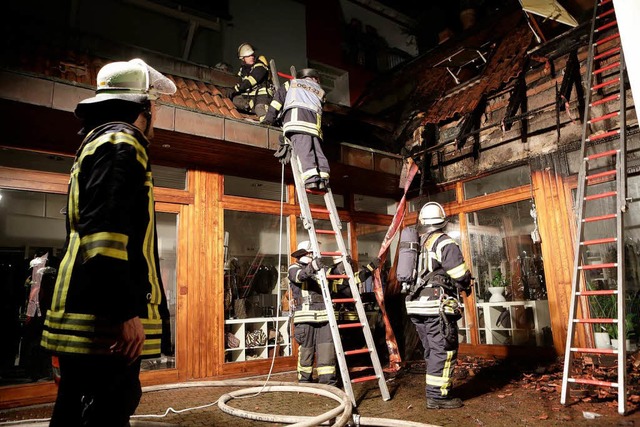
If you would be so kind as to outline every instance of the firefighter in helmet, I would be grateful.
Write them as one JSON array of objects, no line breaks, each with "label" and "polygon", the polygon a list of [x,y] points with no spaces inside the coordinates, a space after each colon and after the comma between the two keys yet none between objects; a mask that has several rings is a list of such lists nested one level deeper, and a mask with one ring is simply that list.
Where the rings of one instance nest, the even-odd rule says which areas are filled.
[{"label": "firefighter in helmet", "polygon": [[152,136],[155,117],[155,100],[161,94],[173,94],[177,90],[173,82],[138,58],[127,62],[112,62],[98,71],[96,96],[79,102],[74,113],[83,121],[84,140],[78,151],[71,171],[66,218],[67,238],[65,254],[60,266],[50,307],[47,311],[41,345],[59,357],[61,377],[50,426],[92,425],[129,426],[129,418],[135,411],[141,396],[139,376],[141,357],[157,357],[171,350],[163,332],[168,330],[169,314],[160,271],[155,222],[152,173],[148,155],[149,140]]},{"label": "firefighter in helmet", "polygon": [[470,293],[471,276],[458,244],[443,231],[447,223],[445,211],[441,205],[435,202],[428,202],[421,209],[418,218],[418,233],[420,237],[420,250],[418,255],[417,276],[410,287],[405,301],[407,313],[415,327],[425,350],[424,357],[427,364],[426,387],[427,409],[452,409],[463,406],[461,399],[451,396],[453,373],[457,358],[458,344],[458,332],[457,323],[462,314],[459,302],[459,293]]},{"label": "firefighter in helmet", "polygon": [[228,88],[226,94],[232,101],[238,110],[245,113],[255,114],[262,121],[267,111],[270,102],[273,96],[273,84],[269,66],[267,59],[262,55],[256,56],[255,49],[248,43],[242,43],[238,48],[238,56],[241,62],[241,67],[237,74],[241,81],[232,88]]},{"label": "firefighter in helmet", "polygon": [[317,277],[317,272],[324,268],[319,257],[314,257],[310,241],[302,241],[291,255],[297,260],[288,268],[288,277],[292,292],[294,318],[294,337],[299,346],[297,370],[299,382],[312,382],[313,369],[315,357],[319,384],[336,385],[336,358],[332,335],[328,319],[320,282]]},{"label": "firefighter in helmet", "polygon": [[[329,164],[321,148],[322,136],[321,122],[325,93],[320,84],[320,75],[318,71],[307,67],[297,72],[295,79],[285,83],[277,90],[275,94],[263,123],[272,125],[281,119],[283,132],[285,137],[279,149],[274,155],[286,164],[290,156],[289,150],[292,149],[299,162],[300,170],[307,189],[325,191],[328,187],[330,169]],[[287,142],[291,140],[292,148]]]}]

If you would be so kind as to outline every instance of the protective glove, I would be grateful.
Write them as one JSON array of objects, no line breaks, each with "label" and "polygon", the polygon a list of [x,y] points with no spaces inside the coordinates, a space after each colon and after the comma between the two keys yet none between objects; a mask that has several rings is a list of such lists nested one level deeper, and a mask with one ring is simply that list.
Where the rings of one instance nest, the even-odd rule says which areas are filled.
[{"label": "protective glove", "polygon": [[291,157],[291,152],[292,148],[288,140],[281,136],[280,141],[279,149],[274,153],[274,157],[275,157],[284,165],[289,164]]},{"label": "protective glove", "polygon": [[308,277],[312,276],[313,275],[318,271],[325,267],[323,263],[322,262],[321,258],[313,258],[312,261],[303,268],[303,273]]},{"label": "protective glove", "polygon": [[222,95],[230,99],[232,99],[238,93],[233,89],[235,88],[227,87],[222,87],[224,88],[220,88],[220,93],[221,91]]},{"label": "protective glove", "polygon": [[365,267],[372,272],[379,267],[381,260],[380,258],[377,258],[373,260]]}]

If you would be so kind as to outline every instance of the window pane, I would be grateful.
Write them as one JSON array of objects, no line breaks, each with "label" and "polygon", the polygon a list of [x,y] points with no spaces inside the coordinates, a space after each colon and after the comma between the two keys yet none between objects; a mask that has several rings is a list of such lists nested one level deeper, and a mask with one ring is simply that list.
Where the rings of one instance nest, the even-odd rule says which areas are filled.
[{"label": "window pane", "polygon": [[475,297],[476,295],[478,321],[481,343],[486,344],[547,346],[552,344],[549,312],[540,243],[532,240],[531,234],[534,229],[534,222],[530,212],[531,204],[528,200],[516,203],[482,210],[467,214],[469,238],[471,250],[471,269],[476,279]]},{"label": "window pane", "polygon": [[409,212],[414,212],[418,211],[428,202],[437,202],[443,204],[456,201],[455,189],[447,190],[430,194],[424,195],[413,199],[408,202],[408,208]]},{"label": "window pane", "polygon": [[373,197],[362,195],[354,195],[354,206],[356,211],[360,211],[393,215],[396,211],[397,202],[393,199]]},{"label": "window pane", "polygon": [[286,276],[288,267],[289,255],[287,217],[283,218],[282,230],[279,216],[247,212],[225,211],[224,216],[225,238],[225,264],[224,271],[225,283],[224,296],[225,318],[225,362],[237,362],[271,357],[275,349],[277,356],[291,356],[291,344],[289,319],[286,313],[279,313],[278,300],[287,290]]},{"label": "window pane", "polygon": [[73,157],[69,156],[64,156],[7,148],[0,148],[0,166],[31,170],[69,174],[73,163]]},{"label": "window pane", "polygon": [[161,275],[166,296],[170,315],[170,319],[171,343],[161,357],[153,359],[146,359],[142,361],[141,369],[145,370],[156,369],[171,368],[175,367],[176,318],[177,296],[177,277],[176,270],[178,215],[173,213],[168,213],[156,212],[156,224]]},{"label": "window pane", "polygon": [[[389,226],[366,224],[356,224],[355,229],[358,247],[358,262],[361,267],[366,265],[377,257],[383,241]],[[400,234],[399,231],[390,244],[385,264],[381,266],[381,277],[383,288],[386,288],[388,281],[388,273],[394,261]],[[365,292],[373,292],[373,284],[371,276],[365,282],[363,287]]]},{"label": "window pane", "polygon": [[174,189],[185,190],[187,182],[187,173],[186,169],[163,166],[154,164],[152,166],[154,182],[155,187],[171,188]]},{"label": "window pane", "polygon": [[[310,205],[315,205],[326,206],[324,200],[324,195],[313,194],[307,193],[307,197]],[[336,193],[332,193],[333,195],[335,204],[337,208],[344,208],[344,196]],[[296,198],[297,200],[297,195]]]},{"label": "window pane", "polygon": [[[281,196],[282,186],[278,183],[240,177],[225,175],[224,180],[224,194],[229,195],[255,198],[259,199],[281,201]],[[283,195],[285,203],[287,200],[287,192],[285,187]]]},{"label": "window pane", "polygon": [[52,294],[66,236],[64,215],[59,210],[66,205],[66,196],[54,194],[0,189],[0,287],[0,327],[3,332],[3,340],[0,346],[0,385],[18,384],[52,379],[51,355],[39,347],[47,308],[50,303],[45,296]]},{"label": "window pane", "polygon": [[508,189],[530,184],[530,170],[528,165],[519,167],[500,172],[464,183],[465,198],[469,199],[474,197],[481,196]]}]

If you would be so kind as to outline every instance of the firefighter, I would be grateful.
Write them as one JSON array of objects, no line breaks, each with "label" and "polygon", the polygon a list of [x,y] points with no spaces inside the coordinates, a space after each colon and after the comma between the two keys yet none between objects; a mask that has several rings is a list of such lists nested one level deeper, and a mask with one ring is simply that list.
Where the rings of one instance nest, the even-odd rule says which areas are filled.
[{"label": "firefighter", "polygon": [[442,231],[447,223],[445,212],[442,206],[435,202],[429,202],[422,207],[418,217],[418,232],[420,236],[420,252],[418,256],[417,278],[410,286],[405,302],[407,311],[424,347],[424,357],[427,364],[426,387],[427,409],[451,409],[463,406],[461,399],[452,397],[451,393],[454,368],[457,360],[458,342],[458,331],[457,322],[461,317],[461,309],[459,305],[459,293],[470,293],[471,275],[457,243]]},{"label": "firefighter", "polygon": [[238,48],[238,56],[242,64],[237,74],[241,81],[232,88],[228,88],[226,94],[232,101],[238,110],[245,113],[254,114],[262,121],[267,111],[269,105],[273,96],[273,84],[267,59],[262,55],[256,56],[254,48],[248,43],[242,43]]},{"label": "firefighter", "polygon": [[[322,137],[321,122],[323,105],[325,100],[325,93],[319,84],[320,76],[317,70],[308,68],[299,71],[295,79],[282,85],[275,94],[263,123],[271,125],[281,119],[284,138],[279,150],[273,155],[286,163],[290,155],[289,150],[293,148],[293,153],[298,159],[303,180],[307,189],[325,191],[328,187],[330,169],[329,164],[321,148]],[[292,142],[290,147],[288,141]]]},{"label": "firefighter", "polygon": [[66,216],[67,239],[64,257],[60,265],[50,308],[47,312],[41,345],[59,357],[61,378],[50,426],[127,426],[142,396],[139,375],[141,357],[159,357],[167,343],[161,339],[170,319],[161,278],[155,222],[152,174],[148,154],[149,140],[152,136],[155,117],[155,99],[161,94],[173,94],[176,88],[173,82],[138,58],[127,62],[114,62],[106,65],[98,72],[96,96],[81,101],[74,112],[83,122],[84,139],[78,151],[71,171]]},{"label": "firefighter", "polygon": [[288,277],[292,292],[294,318],[294,337],[299,346],[297,370],[299,382],[312,382],[314,358],[316,359],[318,382],[323,384],[336,385],[336,358],[333,340],[322,293],[321,286],[317,277],[317,272],[323,268],[320,258],[314,258],[310,241],[302,241],[291,255],[297,260],[288,268]]}]

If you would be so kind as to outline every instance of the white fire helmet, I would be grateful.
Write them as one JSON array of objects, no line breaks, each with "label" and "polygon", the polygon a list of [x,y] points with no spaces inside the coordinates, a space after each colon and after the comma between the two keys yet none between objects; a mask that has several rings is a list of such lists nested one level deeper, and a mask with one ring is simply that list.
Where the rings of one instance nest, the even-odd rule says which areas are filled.
[{"label": "white fire helmet", "polygon": [[156,99],[162,94],[172,95],[177,91],[174,82],[141,60],[136,58],[129,61],[115,62],[103,66],[98,73],[97,80],[96,96],[80,101],[76,113],[81,118],[83,111],[94,104],[109,100],[118,99],[138,103]]},{"label": "white fire helmet", "polygon": [[238,48],[238,56],[240,60],[241,58],[249,56],[254,55],[255,52],[253,47],[248,43],[242,43]]},{"label": "white fire helmet", "polygon": [[443,207],[438,202],[428,202],[422,207],[418,216],[418,229],[421,234],[430,231],[443,228],[447,224],[446,215]]}]

